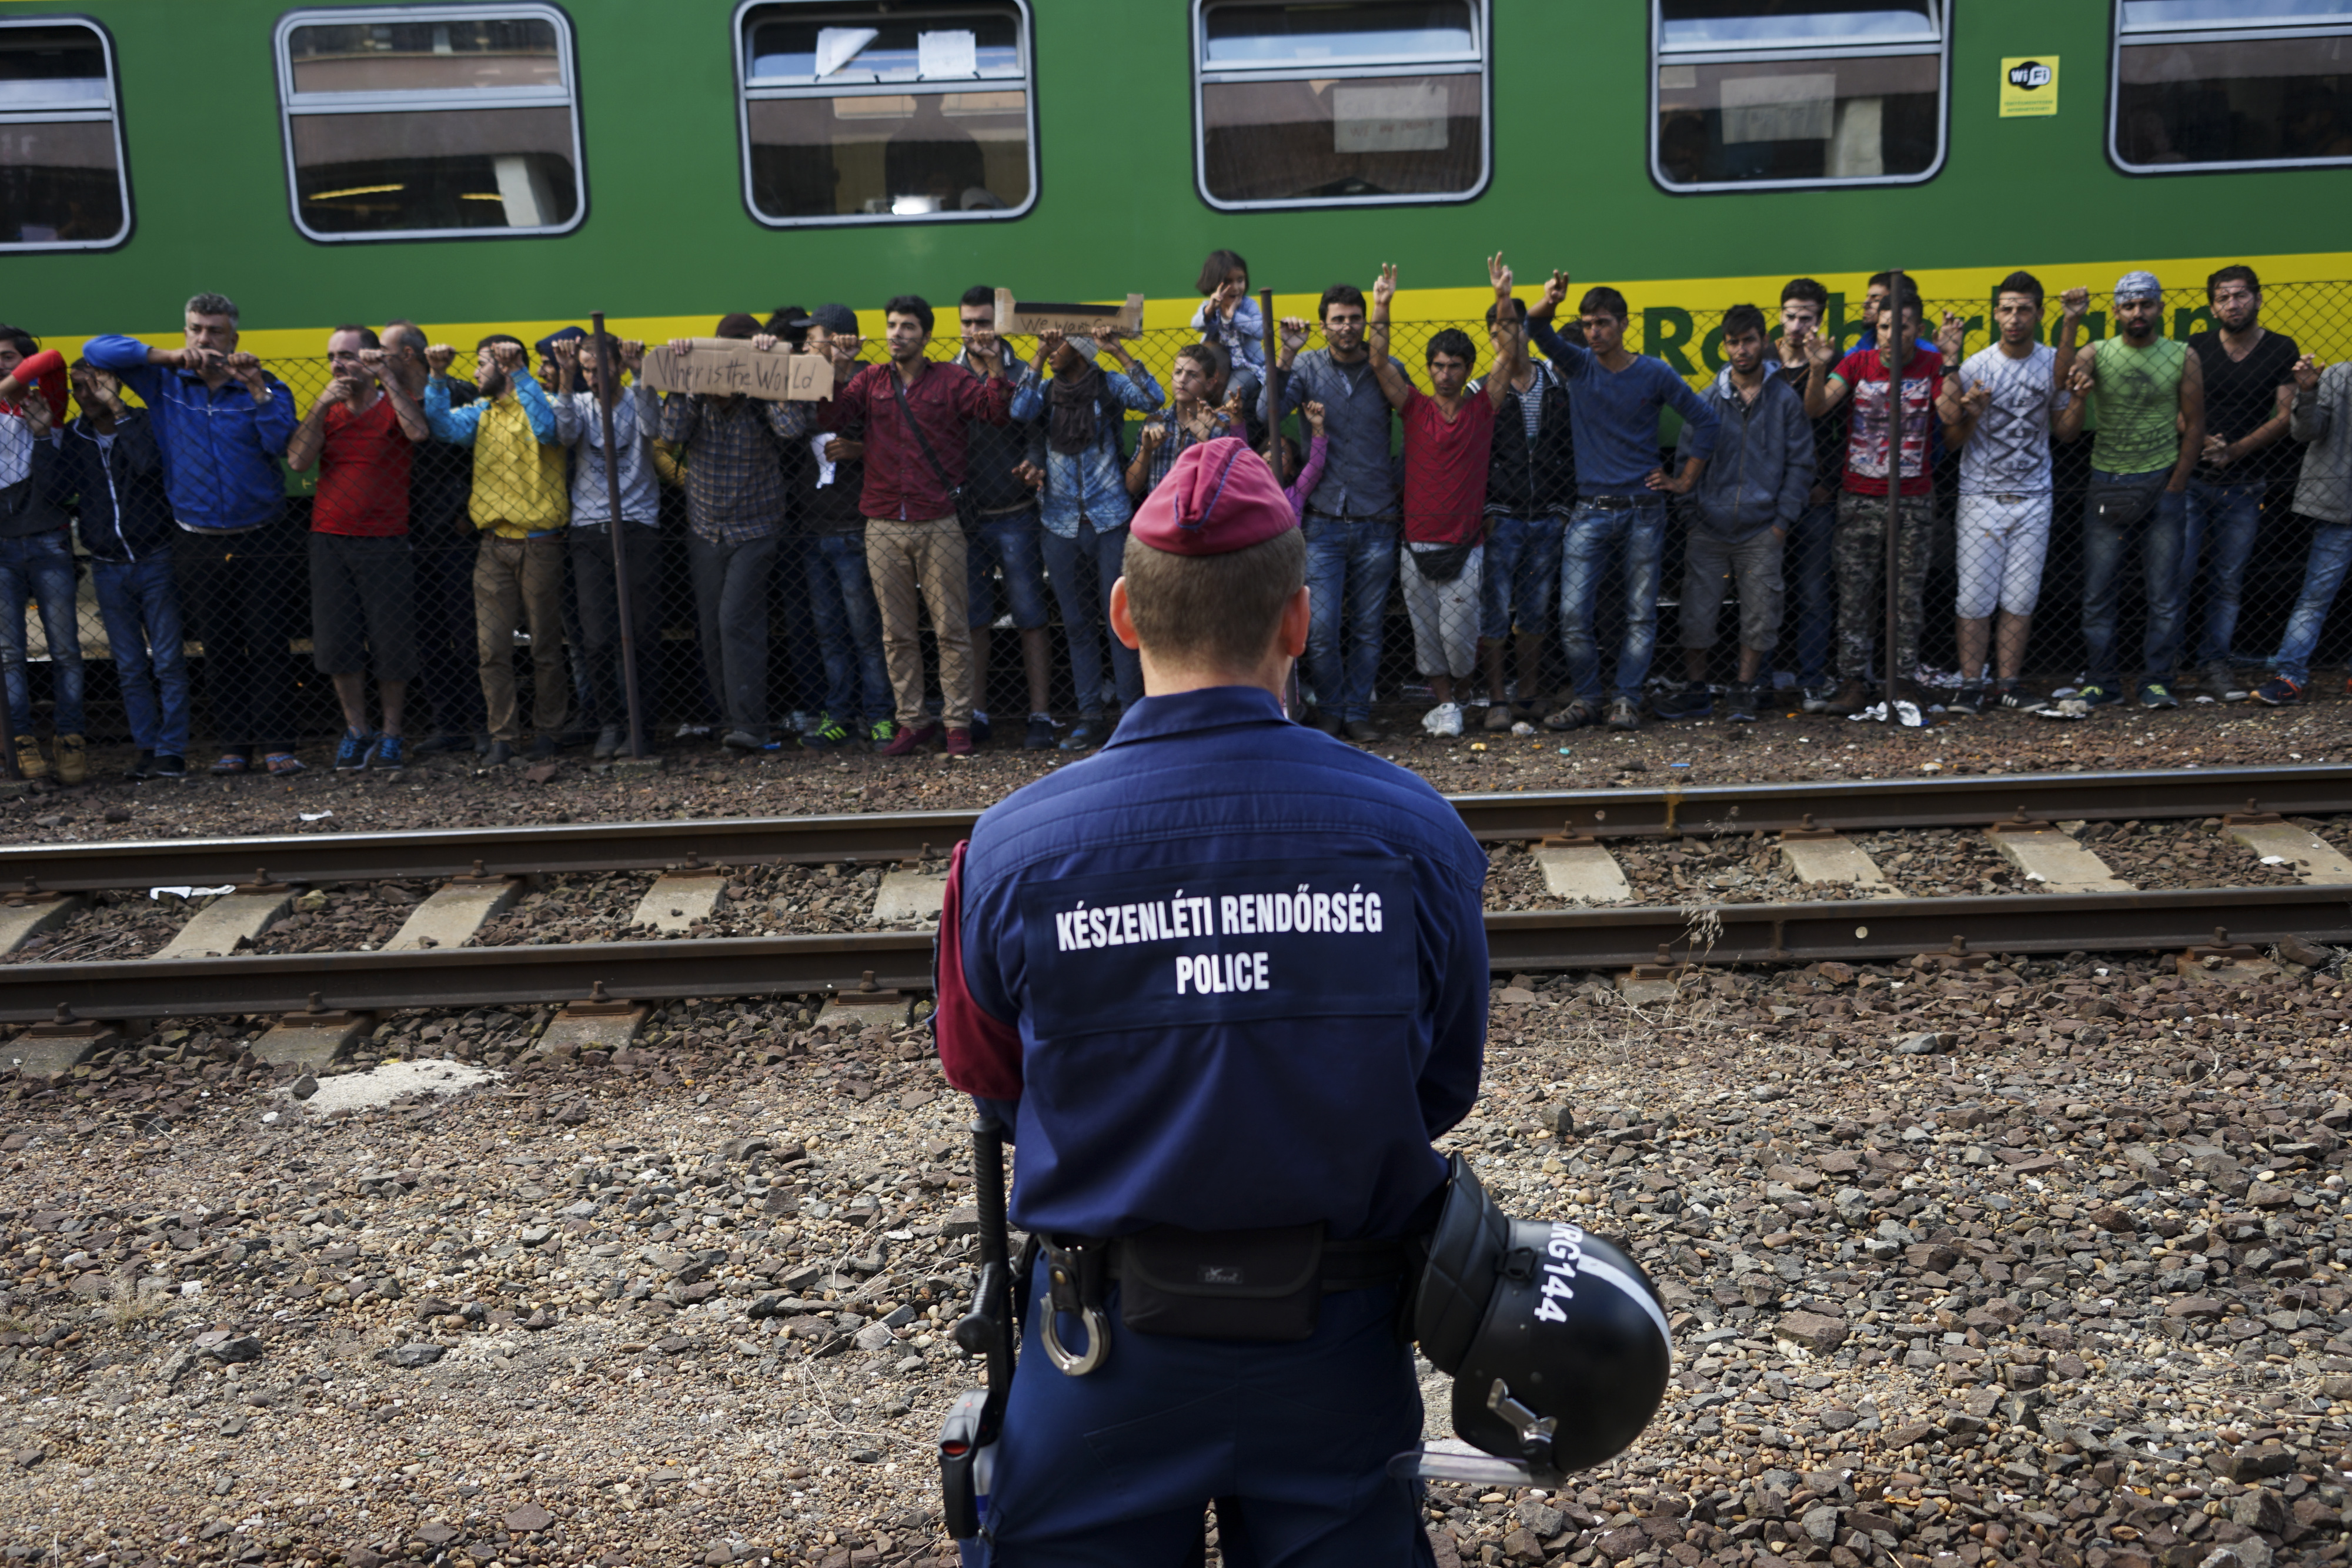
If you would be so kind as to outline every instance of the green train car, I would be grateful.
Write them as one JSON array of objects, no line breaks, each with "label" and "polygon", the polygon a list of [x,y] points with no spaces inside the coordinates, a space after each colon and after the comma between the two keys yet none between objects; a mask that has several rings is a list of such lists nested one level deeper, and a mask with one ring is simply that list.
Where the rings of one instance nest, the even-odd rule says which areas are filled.
[{"label": "green train car", "polygon": [[1151,327],[1182,324],[1203,254],[1234,247],[1288,307],[1391,260],[1402,267],[1403,317],[1459,317],[1480,305],[1481,255],[1500,249],[1529,283],[1556,265],[1632,297],[1641,345],[1697,373],[1714,313],[1805,273],[1855,298],[1863,275],[1894,265],[1921,271],[1930,298],[1980,298],[2012,267],[2034,267],[2053,288],[2147,265],[2178,287],[2223,261],[2251,260],[2273,285],[2346,278],[2352,245],[2352,0],[519,0],[404,5],[234,0],[0,0],[0,314],[65,347],[102,329],[168,333],[187,294],[217,289],[240,301],[250,350],[313,357],[332,323],[406,315],[449,337],[608,316],[644,337],[704,329],[721,312],[837,298],[868,309],[901,290],[945,302],[976,281],[1055,299],[1148,295]]}]

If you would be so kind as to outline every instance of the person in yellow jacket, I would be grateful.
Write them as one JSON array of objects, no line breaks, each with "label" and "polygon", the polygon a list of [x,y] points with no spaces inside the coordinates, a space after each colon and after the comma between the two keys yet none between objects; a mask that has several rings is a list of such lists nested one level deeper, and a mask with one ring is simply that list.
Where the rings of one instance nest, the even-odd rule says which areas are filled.
[{"label": "person in yellow jacket", "polygon": [[453,409],[447,371],[456,351],[444,344],[427,350],[429,378],[424,400],[426,419],[436,438],[473,448],[472,521],[482,535],[473,572],[478,664],[492,741],[482,766],[497,768],[512,760],[520,737],[512,640],[519,622],[528,629],[533,652],[533,759],[552,758],[571,715],[561,610],[565,565],[562,535],[570,517],[565,449],[559,441],[555,413],[543,390],[525,368],[525,345],[509,334],[490,334],[478,344],[478,401]]}]

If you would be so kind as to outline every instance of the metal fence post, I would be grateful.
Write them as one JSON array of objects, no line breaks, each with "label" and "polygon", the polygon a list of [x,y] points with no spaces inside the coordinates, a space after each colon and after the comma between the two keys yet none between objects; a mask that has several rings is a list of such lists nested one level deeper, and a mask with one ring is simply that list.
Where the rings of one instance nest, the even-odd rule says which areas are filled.
[{"label": "metal fence post", "polygon": [[1885,664],[1885,722],[1896,724],[1897,645],[1899,542],[1897,533],[1902,473],[1904,340],[1901,334],[1902,317],[1899,299],[1905,275],[1900,268],[1889,271],[1885,307],[1880,318],[1878,349],[1888,377],[1888,424],[1884,563],[1885,591],[1884,658]]},{"label": "metal fence post", "polygon": [[619,624],[620,653],[629,727],[629,752],[632,758],[641,759],[646,755],[636,666],[631,584],[625,548],[613,407],[620,392],[617,365],[602,311],[591,314],[598,370],[597,398],[605,460],[611,547],[615,581],[615,603]]}]

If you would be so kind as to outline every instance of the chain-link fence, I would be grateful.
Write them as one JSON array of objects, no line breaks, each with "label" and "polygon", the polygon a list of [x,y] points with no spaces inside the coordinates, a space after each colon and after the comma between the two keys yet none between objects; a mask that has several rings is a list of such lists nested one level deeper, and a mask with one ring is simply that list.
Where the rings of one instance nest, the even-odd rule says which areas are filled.
[{"label": "chain-link fence", "polygon": [[[532,382],[490,397],[500,371],[463,345],[449,378],[363,403],[318,404],[337,370],[324,358],[267,363],[278,390],[268,404],[156,368],[76,381],[70,423],[33,476],[56,502],[0,519],[0,641],[15,735],[43,735],[61,765],[74,736],[227,770],[404,761],[429,748],[497,762],[568,748],[625,752],[631,673],[651,745],[884,746],[972,731],[982,744],[1090,747],[1140,693],[1139,669],[1106,624],[1127,517],[1185,445],[1232,430],[1268,451],[1260,366],[1193,352],[1179,329],[1035,376],[1033,342],[1014,340],[998,388],[964,387],[930,454],[865,445],[871,407],[662,396],[635,384],[613,402],[621,510],[614,525],[597,397],[530,350]],[[1306,522],[1317,614],[1300,683],[1309,712],[1362,739],[1385,727],[1507,727],[1844,707],[1876,699],[1890,623],[1907,696],[1973,707],[2298,694],[2347,652],[2329,603],[2352,553],[2352,366],[2332,366],[2281,415],[2297,350],[2332,360],[2352,330],[2347,285],[2290,285],[2263,298],[2267,340],[2241,358],[2176,347],[2213,324],[2201,290],[2167,297],[2155,342],[2116,347],[2112,300],[2083,322],[2098,382],[2074,440],[2048,356],[2001,356],[1991,301],[1927,301],[1925,339],[1950,311],[1968,324],[1953,428],[1907,383],[1893,605],[1885,595],[1886,384],[1859,367],[1819,420],[1768,399],[1717,383],[1720,332],[1667,350],[1719,425],[1706,475],[1687,496],[1608,482],[1625,453],[1576,453],[1572,384],[1543,355],[1465,439],[1444,420],[1411,443],[1368,367],[1318,363],[1319,333],[1285,384],[1285,472]],[[1481,321],[1398,323],[1392,362],[1427,392],[1433,344],[1489,370],[1489,331]],[[2230,449],[2170,492],[2182,359],[2209,380],[2206,427]],[[882,321],[867,313],[865,359],[877,361]],[[944,308],[934,359],[959,354]],[[2046,468],[2032,435],[2056,423]]]}]

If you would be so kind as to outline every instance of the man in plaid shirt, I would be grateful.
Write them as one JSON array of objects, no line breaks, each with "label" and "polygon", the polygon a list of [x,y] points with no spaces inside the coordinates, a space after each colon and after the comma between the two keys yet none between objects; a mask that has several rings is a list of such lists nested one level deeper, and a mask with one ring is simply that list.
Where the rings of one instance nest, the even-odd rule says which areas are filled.
[{"label": "man in plaid shirt", "polygon": [[[804,404],[732,396],[672,394],[664,399],[659,439],[686,450],[689,526],[688,556],[706,674],[728,727],[721,743],[740,750],[763,751],[771,737],[767,702],[770,580],[780,552],[785,503],[781,452],[804,434],[809,421]],[[718,323],[716,337],[751,340],[757,349],[773,350],[778,340],[760,333],[758,321],[747,314],[732,313]],[[691,340],[678,339],[670,346],[680,353],[690,351]]]}]

